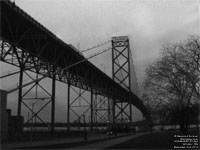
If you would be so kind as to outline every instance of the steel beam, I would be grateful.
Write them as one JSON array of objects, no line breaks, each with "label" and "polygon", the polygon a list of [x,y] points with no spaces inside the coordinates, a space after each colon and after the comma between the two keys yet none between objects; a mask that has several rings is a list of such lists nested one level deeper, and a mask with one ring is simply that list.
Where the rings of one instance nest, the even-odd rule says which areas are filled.
[{"label": "steel beam", "polygon": [[115,125],[115,118],[116,120],[115,115],[115,107],[116,103],[115,105],[116,101],[115,103],[115,97],[113,97],[112,110],[112,120]]},{"label": "steel beam", "polygon": [[17,72],[10,73],[6,75],[1,76],[0,79],[8,77],[16,74],[20,73],[20,71],[15,71]]},{"label": "steel beam", "polygon": [[93,89],[91,87],[91,112],[90,116],[91,118],[90,117],[91,126],[91,130],[93,130]]},{"label": "steel beam", "polygon": [[70,82],[68,82],[68,89],[67,102],[67,130],[69,133],[70,129]]},{"label": "steel beam", "polygon": [[21,108],[22,96],[22,92],[23,78],[24,65],[25,65],[23,62],[23,54],[25,53],[23,53],[21,58],[19,57],[17,51],[16,47],[12,48],[14,49],[14,52],[17,57],[17,58],[20,68],[19,83],[18,99],[18,109],[17,113],[18,119],[21,115]]},{"label": "steel beam", "polygon": [[130,112],[129,115],[130,113],[129,119],[131,125],[132,123],[132,107],[131,100],[130,96],[131,98],[130,93],[129,91],[129,98],[128,96],[129,100],[129,108]]},{"label": "steel beam", "polygon": [[108,97],[108,120],[109,124],[111,120],[110,119],[110,114],[111,116],[110,109],[111,111],[110,106],[110,100],[111,100],[109,96]]},{"label": "steel beam", "polygon": [[127,101],[129,102],[129,112],[130,110],[129,115],[130,115],[129,120],[132,125],[132,107],[130,95],[131,89],[132,88],[134,87],[131,87],[131,78],[132,80],[131,75],[131,67],[130,69],[131,65],[130,63],[132,62],[130,62],[131,58],[130,55],[131,57],[130,52],[130,50],[129,39],[127,40],[128,44],[128,64],[129,78],[129,88],[128,86],[129,90],[128,88],[129,92],[128,99]]},{"label": "steel beam", "polygon": [[[53,74],[52,83],[52,99],[51,114],[51,134],[54,134],[55,128],[54,130],[55,116],[55,99],[56,85],[56,76],[57,75]],[[54,69],[55,72],[55,67],[53,67]]]},{"label": "steel beam", "polygon": [[23,78],[23,67],[20,67],[19,83],[19,88],[20,86],[18,93],[18,110],[17,108],[18,112],[17,110],[17,116],[20,117],[21,115],[21,108],[22,96],[22,92]]}]

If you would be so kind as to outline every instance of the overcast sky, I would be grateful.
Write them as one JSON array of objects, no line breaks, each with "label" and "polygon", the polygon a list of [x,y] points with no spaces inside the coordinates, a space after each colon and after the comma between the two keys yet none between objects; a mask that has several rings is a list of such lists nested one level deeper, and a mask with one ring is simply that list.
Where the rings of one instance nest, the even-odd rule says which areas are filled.
[{"label": "overcast sky", "polygon": [[[16,5],[17,5],[60,38],[65,42],[73,45],[81,50],[100,44],[109,40],[114,36],[122,36],[126,35],[129,36],[131,50],[138,80],[140,87],[141,87],[145,74],[146,67],[158,57],[160,49],[163,44],[177,42],[185,40],[188,36],[192,35],[199,34],[200,30],[200,24],[199,20],[200,14],[200,10],[199,0],[15,0]],[[110,54],[105,54],[92,61],[99,67],[105,66],[104,70],[110,75],[111,73],[111,58]],[[85,53],[85,56],[91,55],[93,52]],[[97,49],[99,52],[101,49]]]}]

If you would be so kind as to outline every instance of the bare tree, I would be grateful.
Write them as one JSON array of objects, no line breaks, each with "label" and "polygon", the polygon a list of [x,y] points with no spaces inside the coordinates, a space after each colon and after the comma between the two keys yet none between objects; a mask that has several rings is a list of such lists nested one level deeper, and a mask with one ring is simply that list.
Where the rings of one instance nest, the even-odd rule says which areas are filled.
[{"label": "bare tree", "polygon": [[147,76],[145,83],[145,88],[149,90],[155,97],[155,95],[164,102],[169,104],[169,106],[176,108],[179,113],[178,117],[181,130],[187,133],[189,120],[188,115],[190,106],[195,103],[199,103],[200,95],[200,36],[193,36],[183,43],[171,45],[164,46],[162,49],[162,53],[161,58],[147,68],[146,72]]},{"label": "bare tree", "polygon": [[191,88],[193,89],[195,93],[199,100],[200,98],[200,37],[196,36],[197,37],[193,36],[194,37],[190,37],[186,43],[187,44],[180,44],[179,47],[180,50],[179,50],[181,54],[183,59],[180,59],[180,61],[183,66],[179,65],[177,65],[177,69],[181,71],[186,77],[187,75],[187,81],[191,84]]}]

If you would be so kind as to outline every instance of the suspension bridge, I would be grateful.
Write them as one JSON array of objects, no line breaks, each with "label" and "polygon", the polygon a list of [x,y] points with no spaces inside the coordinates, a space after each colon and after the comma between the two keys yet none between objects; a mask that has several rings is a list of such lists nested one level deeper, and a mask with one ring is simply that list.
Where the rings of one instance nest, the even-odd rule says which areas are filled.
[{"label": "suspension bridge", "polygon": [[[85,50],[79,51],[73,46],[64,42],[16,5],[10,1],[0,1],[1,5],[1,22],[0,45],[0,58],[2,62],[18,67],[19,71],[10,72],[0,77],[1,81],[8,77],[18,74],[19,78],[18,86],[6,91],[7,96],[8,95],[18,91],[17,106],[17,117],[22,118],[26,115],[22,113],[22,108],[26,108],[31,114],[26,120],[25,118],[22,126],[31,123],[34,118],[45,125],[50,128],[51,133],[53,134],[55,130],[55,104],[60,102],[56,97],[56,90],[64,90],[62,89],[57,89],[56,82],[61,82],[67,85],[67,110],[67,130],[70,131],[72,114],[73,114],[80,120],[84,120],[84,115],[89,115],[90,121],[88,123],[92,131],[95,124],[108,122],[112,124],[116,124],[123,120],[127,123],[132,124],[132,106],[136,107],[142,112],[146,119],[150,121],[151,119],[149,114],[139,97],[136,77],[134,69],[133,58],[131,55],[129,39],[127,36],[113,37],[109,41],[87,49]],[[112,53],[112,78],[107,75],[93,64],[89,60],[109,51]],[[88,57],[84,57],[84,53],[100,47],[106,44],[110,44],[111,46],[96,53]],[[50,105],[50,123],[47,123],[40,115],[45,108]],[[51,80],[51,87],[45,88],[41,82],[47,78]],[[39,110],[35,111],[34,106],[38,101],[42,101],[43,104]],[[39,87],[46,95],[40,96],[38,92]],[[30,97],[26,96],[34,90],[34,96]],[[32,107],[26,103],[33,100]],[[27,82],[23,79],[27,78],[32,81]],[[20,128],[20,122],[17,122]]]}]

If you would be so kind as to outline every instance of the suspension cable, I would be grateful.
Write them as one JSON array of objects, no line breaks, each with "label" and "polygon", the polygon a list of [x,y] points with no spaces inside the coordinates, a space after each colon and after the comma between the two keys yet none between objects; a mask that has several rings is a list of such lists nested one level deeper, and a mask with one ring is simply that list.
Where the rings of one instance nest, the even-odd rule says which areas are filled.
[{"label": "suspension cable", "polygon": [[[79,61],[66,67],[65,67],[62,69],[60,70],[63,71],[69,69],[88,60],[104,53],[112,49],[111,47],[109,48],[108,48],[100,52],[96,53],[89,57]],[[25,84],[21,86],[19,86],[7,92],[9,94],[13,92],[14,92],[20,88],[22,88],[30,85],[36,82],[39,82],[44,79],[48,77],[48,72],[47,74],[40,78],[36,79],[35,80]],[[52,75],[56,74],[56,72],[55,70],[52,74]]]},{"label": "suspension cable", "polygon": [[92,47],[85,50],[80,51],[83,52],[81,53],[89,51],[104,45],[112,41],[110,40],[108,41],[103,43]]}]

